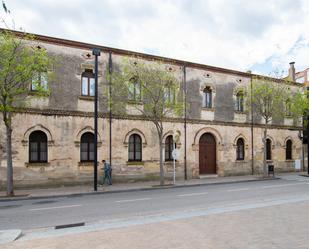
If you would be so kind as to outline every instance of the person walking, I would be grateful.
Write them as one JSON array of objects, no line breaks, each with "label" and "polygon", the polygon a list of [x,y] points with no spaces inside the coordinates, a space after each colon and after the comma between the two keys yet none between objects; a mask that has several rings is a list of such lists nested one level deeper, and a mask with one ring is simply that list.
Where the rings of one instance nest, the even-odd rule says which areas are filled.
[{"label": "person walking", "polygon": [[103,178],[102,186],[103,185],[104,185],[106,178],[107,180],[108,185],[112,185],[112,177],[111,179],[112,168],[110,164],[105,160],[102,160],[104,173]]}]

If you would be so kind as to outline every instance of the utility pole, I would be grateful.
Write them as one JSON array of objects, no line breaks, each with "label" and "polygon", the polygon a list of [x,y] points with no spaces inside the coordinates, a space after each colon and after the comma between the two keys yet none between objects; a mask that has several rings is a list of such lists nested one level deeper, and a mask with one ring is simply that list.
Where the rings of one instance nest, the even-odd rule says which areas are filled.
[{"label": "utility pole", "polygon": [[98,130],[98,56],[100,56],[100,49],[98,48],[94,48],[93,50],[93,54],[95,57],[95,89],[94,108],[94,191],[97,191],[97,176],[98,158],[97,144]]}]

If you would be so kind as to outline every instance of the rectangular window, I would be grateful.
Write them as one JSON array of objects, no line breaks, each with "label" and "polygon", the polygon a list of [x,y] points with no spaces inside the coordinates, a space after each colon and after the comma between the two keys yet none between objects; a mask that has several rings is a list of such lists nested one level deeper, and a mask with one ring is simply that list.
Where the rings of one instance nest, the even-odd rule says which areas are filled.
[{"label": "rectangular window", "polygon": [[84,96],[94,96],[95,94],[95,78],[94,74],[91,69],[86,69],[85,72],[82,73],[81,82],[81,94]]},{"label": "rectangular window", "polygon": [[39,75],[38,73],[35,73],[32,78],[31,87],[31,91],[36,91],[38,89]]},{"label": "rectangular window", "polygon": [[81,161],[87,161],[88,159],[88,143],[81,143]]},{"label": "rectangular window", "polygon": [[130,82],[128,86],[128,97],[130,100],[137,101],[141,101],[141,87],[140,83],[136,82]]},{"label": "rectangular window", "polygon": [[88,95],[92,96],[95,96],[95,79],[93,78],[89,78],[90,94]]},{"label": "rectangular window", "polygon": [[30,143],[30,161],[38,161],[38,146],[37,142],[34,142]]},{"label": "rectangular window", "polygon": [[135,99],[136,101],[140,101],[141,99],[141,85],[139,83],[135,83]]},{"label": "rectangular window", "polygon": [[45,142],[41,142],[40,145],[40,150],[41,148],[40,155],[40,160],[43,161],[47,161],[47,149],[46,151],[47,147],[47,143]]},{"label": "rectangular window", "polygon": [[137,151],[135,155],[136,156],[135,160],[137,161],[141,161],[141,152],[139,151]]},{"label": "rectangular window", "polygon": [[82,95],[88,95],[88,78],[86,77],[82,77]]},{"label": "rectangular window", "polygon": [[206,96],[205,97],[206,101],[205,106],[207,108],[211,108],[212,107],[212,103],[211,94],[210,92],[206,92],[205,94]]},{"label": "rectangular window", "polygon": [[94,143],[89,143],[89,160],[92,161],[94,160]]},{"label": "rectangular window", "polygon": [[40,87],[43,90],[47,91],[48,89],[48,76],[46,72],[38,72],[40,73],[35,73],[32,78],[31,87],[31,91],[37,91]]},{"label": "rectangular window", "polygon": [[129,161],[134,161],[134,152],[133,151],[129,151]]}]

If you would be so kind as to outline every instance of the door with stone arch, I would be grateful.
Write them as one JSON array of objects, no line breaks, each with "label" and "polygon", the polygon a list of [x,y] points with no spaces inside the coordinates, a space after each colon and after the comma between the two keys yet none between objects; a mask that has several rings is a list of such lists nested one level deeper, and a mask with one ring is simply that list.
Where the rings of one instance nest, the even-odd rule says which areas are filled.
[{"label": "door with stone arch", "polygon": [[200,137],[199,144],[199,174],[216,174],[216,141],[214,136],[210,133],[205,133]]}]

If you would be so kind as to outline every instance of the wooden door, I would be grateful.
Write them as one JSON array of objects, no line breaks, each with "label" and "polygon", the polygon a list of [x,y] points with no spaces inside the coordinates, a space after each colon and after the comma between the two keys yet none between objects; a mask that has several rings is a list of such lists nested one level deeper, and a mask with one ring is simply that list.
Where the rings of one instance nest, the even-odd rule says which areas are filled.
[{"label": "wooden door", "polygon": [[216,174],[216,143],[215,139],[213,135],[209,133],[206,133],[201,136],[199,143],[199,174]]}]

